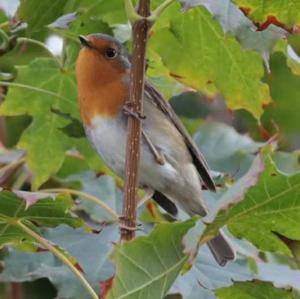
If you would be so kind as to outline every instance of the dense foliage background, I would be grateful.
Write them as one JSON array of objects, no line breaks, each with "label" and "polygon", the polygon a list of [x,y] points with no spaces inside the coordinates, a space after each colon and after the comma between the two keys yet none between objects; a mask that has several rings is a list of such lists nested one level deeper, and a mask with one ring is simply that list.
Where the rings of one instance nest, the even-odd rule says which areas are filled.
[{"label": "dense foliage background", "polygon": [[[123,182],[105,166],[86,140],[79,117],[74,67],[79,48],[78,35],[99,32],[114,35],[130,48],[130,29],[122,0],[0,0],[0,90],[1,94],[0,151],[0,244],[1,250],[0,297],[6,299],[46,299],[50,298],[83,299],[91,297],[69,268],[50,253],[47,243],[53,247],[84,275],[97,293],[106,298],[157,299],[242,298],[257,299],[300,298],[300,96],[300,1],[235,0],[231,1],[189,0],[175,1],[160,17],[152,29],[148,47],[148,62],[147,75],[169,100],[199,146],[213,171],[218,187],[218,193],[205,192],[205,197],[213,209],[204,222],[196,218],[190,220],[182,211],[176,223],[151,201],[139,208],[139,220],[142,225],[136,240],[120,245],[117,218],[121,211]],[[217,265],[205,246],[198,247],[214,236],[223,225],[237,252],[237,259],[222,269]],[[151,0],[153,8],[160,4],[162,0]]]}]

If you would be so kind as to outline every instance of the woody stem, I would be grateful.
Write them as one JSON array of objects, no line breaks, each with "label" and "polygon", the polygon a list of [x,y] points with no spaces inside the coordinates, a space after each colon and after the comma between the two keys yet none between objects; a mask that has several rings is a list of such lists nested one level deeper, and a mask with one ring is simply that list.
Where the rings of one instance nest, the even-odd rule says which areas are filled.
[{"label": "woody stem", "polygon": [[[141,136],[141,119],[129,115],[128,120],[128,132],[126,154],[125,177],[125,183],[124,198],[123,211],[121,219],[121,240],[131,240],[135,235],[135,231],[127,228],[135,228],[136,222],[137,190],[138,192],[139,178],[140,148]],[[138,4],[137,14],[143,17],[143,18],[134,22],[132,31],[133,37],[133,42],[132,65],[130,77],[130,100],[132,112],[143,116],[144,73],[145,71],[145,56],[148,32],[150,25],[149,21],[145,18],[150,15],[150,0],[140,0]]]}]

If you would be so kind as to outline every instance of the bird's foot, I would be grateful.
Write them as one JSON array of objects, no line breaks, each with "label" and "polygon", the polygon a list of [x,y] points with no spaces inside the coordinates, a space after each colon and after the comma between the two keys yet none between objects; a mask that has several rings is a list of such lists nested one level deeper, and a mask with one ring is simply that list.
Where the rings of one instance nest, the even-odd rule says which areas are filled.
[{"label": "bird's foot", "polygon": [[123,106],[122,108],[123,112],[125,115],[133,117],[137,119],[142,120],[146,119],[146,116],[140,112],[134,112],[132,109],[132,104],[133,106],[132,102],[126,102]]},{"label": "bird's foot", "polygon": [[120,216],[119,219],[119,226],[120,230],[133,231],[135,231],[140,230],[141,226],[141,224],[136,225],[132,226],[131,226],[124,224],[127,222],[128,223],[129,218],[122,216]]}]

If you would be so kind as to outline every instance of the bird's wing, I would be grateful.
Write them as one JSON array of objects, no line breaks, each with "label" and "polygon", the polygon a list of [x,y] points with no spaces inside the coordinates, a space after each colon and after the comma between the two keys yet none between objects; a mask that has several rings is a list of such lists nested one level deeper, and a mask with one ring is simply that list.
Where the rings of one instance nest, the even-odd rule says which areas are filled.
[{"label": "bird's wing", "polygon": [[191,155],[193,160],[193,162],[197,169],[205,186],[212,191],[216,191],[216,187],[212,178],[209,172],[209,168],[207,163],[202,154],[189,134],[175,113],[171,106],[154,87],[149,81],[145,81],[145,89],[146,97],[152,100],[155,105],[167,116],[177,129],[183,137]]}]

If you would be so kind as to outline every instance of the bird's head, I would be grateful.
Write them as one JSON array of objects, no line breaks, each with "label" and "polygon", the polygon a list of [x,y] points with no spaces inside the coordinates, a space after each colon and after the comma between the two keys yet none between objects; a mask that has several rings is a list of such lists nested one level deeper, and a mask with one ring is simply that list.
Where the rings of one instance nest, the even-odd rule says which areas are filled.
[{"label": "bird's head", "polygon": [[84,47],[82,52],[87,53],[93,53],[96,59],[100,60],[104,63],[113,65],[117,67],[121,67],[128,68],[130,65],[128,59],[128,54],[125,48],[121,44],[118,40],[111,36],[105,34],[99,33],[95,33],[87,36],[79,36],[80,43]]},{"label": "bird's head", "polygon": [[77,75],[79,77],[81,72],[86,76],[92,77],[97,76],[98,80],[98,84],[100,79],[104,81],[109,80],[113,80],[119,76],[127,72],[130,67],[130,63],[128,59],[128,54],[125,48],[114,38],[108,35],[99,33],[95,33],[87,36],[80,36],[79,38],[82,48],[79,54],[76,67]]},{"label": "bird's head", "polygon": [[126,49],[114,38],[108,35],[98,33],[79,37],[82,47],[79,53],[76,65],[76,72],[79,94],[80,107],[82,116],[85,122],[90,123],[90,119],[96,114],[109,115],[115,114],[128,96],[130,65]]}]

